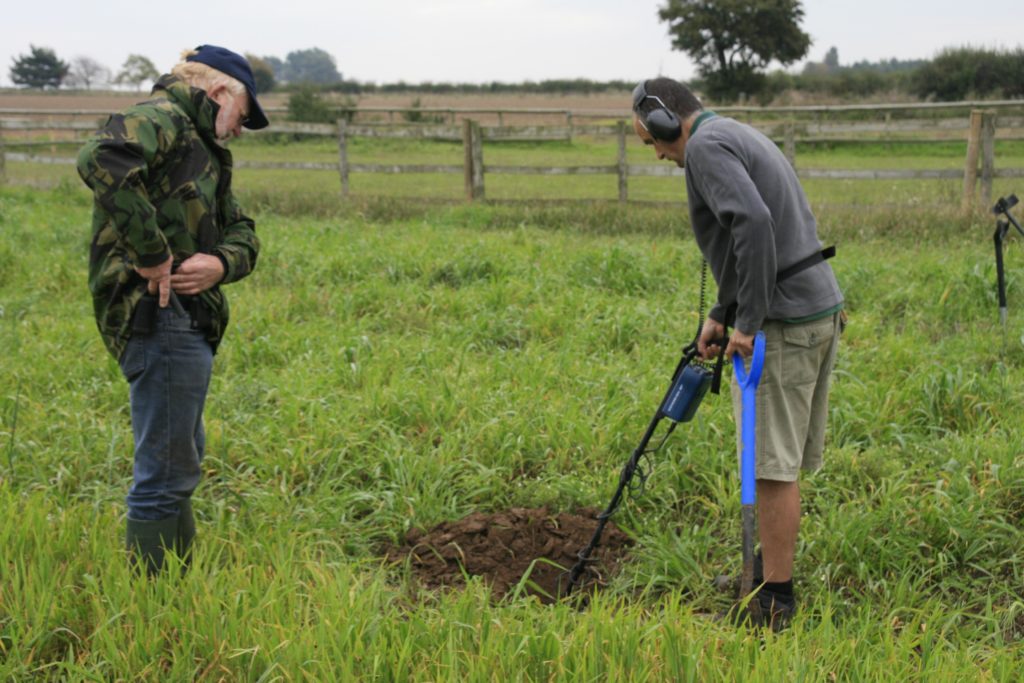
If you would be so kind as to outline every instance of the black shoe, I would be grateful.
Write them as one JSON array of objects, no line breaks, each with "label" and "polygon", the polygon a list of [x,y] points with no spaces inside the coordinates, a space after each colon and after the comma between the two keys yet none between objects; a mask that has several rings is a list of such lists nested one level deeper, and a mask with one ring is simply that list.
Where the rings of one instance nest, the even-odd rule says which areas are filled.
[{"label": "black shoe", "polygon": [[715,620],[738,626],[757,629],[768,628],[777,633],[787,628],[795,615],[797,607],[795,599],[792,595],[787,596],[775,594],[770,591],[762,589],[748,601],[739,601],[727,610],[719,614]]},{"label": "black shoe", "polygon": [[164,565],[165,550],[174,550],[178,528],[178,516],[154,521],[127,520],[126,542],[131,566],[140,574],[152,577],[160,573]]},{"label": "black shoe", "polygon": [[796,613],[797,607],[794,595],[780,595],[768,590],[762,589],[755,598],[760,605],[761,621],[761,626],[768,628],[777,633],[788,628]]}]

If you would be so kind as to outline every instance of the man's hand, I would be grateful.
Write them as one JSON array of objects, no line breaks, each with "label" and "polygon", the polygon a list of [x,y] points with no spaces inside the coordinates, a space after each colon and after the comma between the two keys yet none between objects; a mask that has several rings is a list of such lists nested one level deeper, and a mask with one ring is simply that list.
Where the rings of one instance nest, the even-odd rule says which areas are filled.
[{"label": "man's hand", "polygon": [[150,294],[159,294],[159,305],[162,309],[168,306],[171,289],[171,273],[173,260],[173,256],[168,256],[167,260],[157,266],[149,267],[134,267],[137,273],[148,281],[148,285],[147,289]]},{"label": "man's hand", "polygon": [[720,346],[711,342],[722,339],[725,335],[725,329],[724,325],[708,317],[704,324],[698,342],[698,354],[705,360],[710,360],[717,357],[720,350]]},{"label": "man's hand", "polygon": [[182,262],[175,273],[170,277],[170,283],[175,292],[185,295],[195,295],[211,288],[220,282],[225,275],[224,266],[220,259],[216,256],[197,252]]},{"label": "man's hand", "polygon": [[750,358],[753,353],[753,348],[754,336],[746,334],[734,329],[730,337],[725,353],[727,357],[731,358],[733,354],[738,352],[742,358]]}]

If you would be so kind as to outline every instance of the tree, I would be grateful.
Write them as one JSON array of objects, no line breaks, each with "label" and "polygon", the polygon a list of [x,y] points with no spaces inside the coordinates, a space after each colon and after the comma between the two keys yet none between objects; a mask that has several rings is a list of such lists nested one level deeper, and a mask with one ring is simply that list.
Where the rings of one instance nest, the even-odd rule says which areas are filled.
[{"label": "tree", "polygon": [[285,64],[281,59],[275,56],[265,56],[260,59],[271,68],[276,81],[285,81]]},{"label": "tree", "polygon": [[291,83],[304,83],[323,84],[336,83],[342,81],[342,76],[337,70],[335,59],[327,52],[319,48],[308,49],[290,52],[286,57],[284,68],[284,80]]},{"label": "tree", "polygon": [[355,111],[356,101],[346,96],[342,102],[327,102],[311,85],[298,85],[289,97],[288,104],[289,118],[294,121],[321,123],[333,123],[342,118],[351,121]]},{"label": "tree", "polygon": [[69,74],[66,80],[67,84],[88,89],[95,85],[110,82],[111,73],[109,69],[90,57],[84,56],[78,56],[72,60]]},{"label": "tree", "polygon": [[754,95],[765,85],[764,70],[773,60],[785,65],[804,58],[811,43],[810,36],[800,29],[799,24],[804,15],[801,0],[667,0],[667,4],[658,11],[660,19],[668,23],[673,47],[687,53],[696,62],[708,92],[715,99],[732,102],[742,94]]},{"label": "tree", "polygon": [[834,71],[840,68],[838,52],[837,47],[832,46],[825,55],[823,62],[829,71]]},{"label": "tree", "polygon": [[817,62],[809,61],[805,64],[802,72],[805,76],[818,77],[826,77],[843,69],[839,64],[838,49],[833,45],[825,55],[822,62]]},{"label": "tree", "polygon": [[58,88],[67,74],[69,69],[68,64],[59,59],[53,49],[30,46],[30,55],[20,55],[14,59],[9,74],[13,83],[17,85],[24,85],[33,88]]},{"label": "tree", "polygon": [[159,78],[160,74],[150,59],[144,56],[136,54],[130,54],[122,66],[121,70],[117,75],[115,79],[115,83],[120,84],[128,84],[134,86],[136,90],[142,90],[142,84],[148,81],[155,81]]},{"label": "tree", "polygon": [[252,54],[246,54],[245,56],[251,67],[253,72],[257,93],[262,94],[271,91],[275,85],[275,77],[273,67],[266,61]]}]

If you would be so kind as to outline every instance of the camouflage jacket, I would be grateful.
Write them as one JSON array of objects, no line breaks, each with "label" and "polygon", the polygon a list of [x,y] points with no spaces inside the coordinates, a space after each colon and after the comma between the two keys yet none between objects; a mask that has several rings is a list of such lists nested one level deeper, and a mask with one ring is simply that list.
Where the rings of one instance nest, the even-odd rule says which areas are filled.
[{"label": "camouflage jacket", "polygon": [[[153,267],[173,256],[175,264],[198,252],[219,256],[227,268],[222,284],[239,280],[252,272],[260,249],[253,221],[242,213],[231,192],[232,154],[215,142],[215,121],[219,106],[203,92],[168,74],[154,85],[153,98],[111,116],[98,132],[84,145],[78,156],[78,173],[95,194],[89,272],[89,282],[97,325],[107,349],[118,359],[131,335],[131,319],[136,305],[146,291],[146,281],[134,271],[134,266]],[[229,318],[228,303],[219,285],[199,295],[213,321],[206,334],[215,350],[222,337]]]}]

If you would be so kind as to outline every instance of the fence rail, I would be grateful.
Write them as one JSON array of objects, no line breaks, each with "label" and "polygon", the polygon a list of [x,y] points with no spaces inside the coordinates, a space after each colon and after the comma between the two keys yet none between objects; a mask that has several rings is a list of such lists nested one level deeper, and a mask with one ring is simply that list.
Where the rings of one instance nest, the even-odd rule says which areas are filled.
[{"label": "fence rail", "polygon": [[[628,201],[628,178],[640,176],[667,177],[683,175],[683,170],[672,166],[628,164],[625,152],[629,123],[621,119],[613,124],[578,124],[573,121],[574,112],[554,109],[505,110],[487,109],[444,109],[455,113],[481,112],[567,114],[567,126],[483,126],[473,119],[463,118],[460,125],[433,123],[396,125],[340,119],[336,124],[281,122],[254,133],[335,137],[338,147],[338,162],[287,161],[277,162],[236,161],[237,168],[339,172],[343,196],[348,196],[350,174],[463,173],[467,199],[484,199],[486,175],[588,176],[595,175],[617,175],[619,201]],[[969,116],[950,119],[887,119],[880,121],[831,121],[787,119],[751,123],[781,145],[800,177],[820,179],[963,179],[962,203],[967,206],[974,202],[979,186],[981,202],[989,203],[993,178],[1024,178],[1024,169],[995,168],[994,149],[995,140],[1024,140],[1024,116],[997,116],[996,108],[1024,109],[1024,101],[985,102],[986,109],[972,109]],[[963,169],[801,169],[796,163],[796,143],[938,143],[961,142],[967,137],[967,155]],[[90,132],[97,127],[97,120],[40,120],[31,116],[106,115],[98,110],[54,110],[0,109],[0,182],[4,182],[6,161],[46,164],[74,164],[74,158],[56,156],[56,147],[82,144],[76,133]],[[483,144],[505,141],[572,141],[575,136],[617,137],[619,154],[614,164],[568,166],[516,166],[484,164]],[[465,149],[463,165],[349,163],[348,140],[358,137],[460,141]],[[830,113],[834,112],[951,109],[966,108],[972,103],[931,103],[911,105],[856,105],[760,109],[736,107],[718,109],[724,113]],[[38,131],[73,135],[72,139],[38,140]],[[50,155],[31,152],[31,148],[52,147]],[[402,111],[389,108],[363,108],[359,111]],[[591,116],[606,115],[589,111]]]},{"label": "fence rail", "polygon": [[[782,140],[789,130],[801,142],[860,142],[864,141],[942,143],[961,140],[954,136],[970,129],[969,118],[931,120],[911,119],[882,122],[761,122],[752,124],[776,140]],[[531,141],[562,140],[571,141],[574,136],[606,137],[617,134],[617,124],[575,124],[571,126],[483,126],[484,140],[522,140]],[[420,139],[461,140],[461,126],[442,124],[414,124],[348,123],[349,135],[355,137],[414,138]],[[0,119],[0,130],[15,132],[57,131],[92,132],[97,128],[96,122],[78,121],[42,121],[27,119]],[[252,134],[284,134],[334,136],[337,132],[336,124],[282,122]],[[1024,139],[1024,117],[998,116],[997,139]],[[864,133],[880,133],[884,135],[873,138]],[[841,134],[851,134],[855,137],[836,137]],[[7,144],[16,144],[10,138]]]},{"label": "fence rail", "polygon": [[[743,106],[726,106],[714,107],[717,112],[734,116],[764,116],[795,115],[815,118],[830,114],[874,113],[887,115],[898,112],[955,112],[962,114],[974,109],[987,109],[992,110],[1015,109],[1024,111],[1024,100],[1010,100],[872,104],[775,106],[771,107]],[[628,107],[601,109],[545,108],[541,107],[519,108],[470,107],[358,106],[352,107],[342,102],[328,103],[334,105],[350,119],[386,114],[391,121],[396,114],[405,117],[431,116],[448,118],[450,122],[456,123],[458,119],[490,114],[501,119],[507,116],[563,116],[567,122],[580,118],[592,118],[614,120],[631,117]],[[0,107],[0,118],[15,116],[77,117],[82,116],[104,117],[110,114],[109,109],[20,108]],[[264,111],[274,114],[288,114],[288,108],[283,106],[267,106]],[[628,102],[628,96],[624,95],[623,100]]]}]

